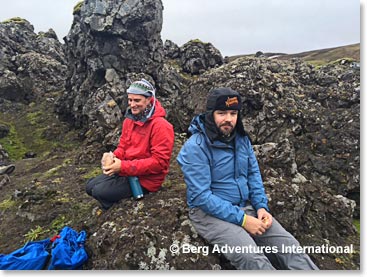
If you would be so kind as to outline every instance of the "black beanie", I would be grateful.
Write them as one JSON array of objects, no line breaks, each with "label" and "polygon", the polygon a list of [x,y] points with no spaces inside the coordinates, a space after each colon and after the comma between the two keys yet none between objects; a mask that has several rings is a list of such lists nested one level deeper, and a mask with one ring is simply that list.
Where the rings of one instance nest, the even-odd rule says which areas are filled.
[{"label": "black beanie", "polygon": [[207,99],[206,110],[208,111],[223,110],[241,110],[242,104],[241,97],[239,93],[227,87],[219,87],[221,88],[216,88],[210,91],[208,96]]}]

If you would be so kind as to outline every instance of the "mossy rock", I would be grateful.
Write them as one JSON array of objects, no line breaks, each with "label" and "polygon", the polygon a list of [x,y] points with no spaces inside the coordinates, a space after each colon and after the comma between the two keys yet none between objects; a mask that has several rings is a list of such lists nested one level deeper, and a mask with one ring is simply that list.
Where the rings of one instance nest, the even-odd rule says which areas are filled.
[{"label": "mossy rock", "polygon": [[77,3],[74,7],[73,11],[73,15],[80,13],[81,8],[84,2],[85,1],[81,1]]},{"label": "mossy rock", "polygon": [[199,39],[193,39],[188,42],[191,43],[204,44],[204,45],[209,44],[202,41]]},{"label": "mossy rock", "polygon": [[15,17],[8,19],[2,22],[2,23],[6,24],[7,23],[24,24],[29,23],[27,20],[19,17]]}]

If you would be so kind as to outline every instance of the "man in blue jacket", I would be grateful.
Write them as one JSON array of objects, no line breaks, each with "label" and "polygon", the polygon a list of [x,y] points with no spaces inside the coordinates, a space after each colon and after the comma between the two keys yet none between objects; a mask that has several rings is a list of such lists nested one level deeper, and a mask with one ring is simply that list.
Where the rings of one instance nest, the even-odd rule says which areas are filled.
[{"label": "man in blue jacket", "polygon": [[269,212],[267,196],[266,196],[258,164],[249,138],[243,127],[240,114],[241,106],[241,98],[239,93],[229,88],[216,88],[210,92],[207,101],[206,112],[195,117],[190,124],[189,131],[192,135],[184,145],[178,155],[177,160],[182,169],[187,187],[187,202],[190,209],[189,217],[198,234],[210,243],[222,249],[225,256],[237,269],[301,269],[305,270],[318,269],[307,254],[296,251],[284,251],[284,249],[298,249],[299,242],[278,223]]}]

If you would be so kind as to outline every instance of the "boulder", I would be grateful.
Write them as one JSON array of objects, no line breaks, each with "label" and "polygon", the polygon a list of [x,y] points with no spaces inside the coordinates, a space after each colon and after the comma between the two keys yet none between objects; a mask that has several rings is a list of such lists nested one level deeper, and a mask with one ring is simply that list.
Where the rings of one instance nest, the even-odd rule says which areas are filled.
[{"label": "boulder", "polygon": [[165,57],[169,59],[176,59],[180,58],[181,53],[180,51],[180,47],[176,44],[170,40],[166,40],[164,44],[164,49]]},{"label": "boulder", "polygon": [[55,32],[51,29],[46,33],[41,32],[38,34],[34,33],[34,27],[27,20],[20,18],[13,18],[0,23],[0,56],[1,60],[0,67],[0,97],[15,102],[28,102],[39,97],[43,97],[50,92],[61,91],[64,89],[66,74],[66,62],[62,45],[58,40]]},{"label": "boulder", "polygon": [[180,54],[181,52],[180,59],[182,68],[186,72],[194,75],[201,74],[207,70],[221,65],[225,62],[219,50],[210,43],[204,43],[199,40],[193,40],[184,44],[180,49]]}]

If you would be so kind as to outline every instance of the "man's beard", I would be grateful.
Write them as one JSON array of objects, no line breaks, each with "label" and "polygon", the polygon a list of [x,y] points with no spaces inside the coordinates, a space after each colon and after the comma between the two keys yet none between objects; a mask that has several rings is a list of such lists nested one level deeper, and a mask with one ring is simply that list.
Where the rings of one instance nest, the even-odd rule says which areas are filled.
[{"label": "man's beard", "polygon": [[[230,123],[224,123],[219,126],[219,131],[221,135],[225,137],[229,137],[232,133],[234,129],[234,126]],[[229,129],[222,129],[223,126],[228,126],[232,128]]]}]

